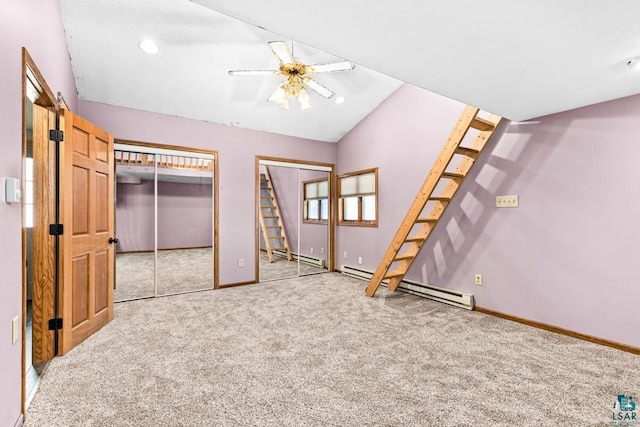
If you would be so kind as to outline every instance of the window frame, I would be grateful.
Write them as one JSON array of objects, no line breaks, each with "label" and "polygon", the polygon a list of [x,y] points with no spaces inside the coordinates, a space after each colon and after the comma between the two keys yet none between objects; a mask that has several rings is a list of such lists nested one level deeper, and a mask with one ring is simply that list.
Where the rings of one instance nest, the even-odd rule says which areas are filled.
[{"label": "window frame", "polygon": [[[378,201],[379,197],[378,192],[378,167],[360,170],[338,175],[337,180],[338,219],[338,225],[374,227],[378,227],[379,210],[378,205]],[[362,193],[350,194],[346,196],[342,196],[342,179],[367,174],[374,174],[374,193]],[[358,220],[348,220],[344,219],[344,199],[347,197],[357,197],[358,207]],[[363,208],[362,198],[365,196],[374,196],[375,208],[375,220],[362,220]]]},{"label": "window frame", "polygon": [[[330,209],[330,183],[328,178],[320,178],[302,182],[302,222],[308,224],[318,224],[327,225],[331,216]],[[307,193],[307,185],[310,184],[320,183],[322,182],[327,182],[327,186],[328,192],[327,197],[316,197],[307,199],[306,195]],[[308,219],[308,206],[307,202],[312,200],[318,200],[318,215],[319,219]],[[326,200],[327,206],[327,218],[322,220],[322,200]]]}]

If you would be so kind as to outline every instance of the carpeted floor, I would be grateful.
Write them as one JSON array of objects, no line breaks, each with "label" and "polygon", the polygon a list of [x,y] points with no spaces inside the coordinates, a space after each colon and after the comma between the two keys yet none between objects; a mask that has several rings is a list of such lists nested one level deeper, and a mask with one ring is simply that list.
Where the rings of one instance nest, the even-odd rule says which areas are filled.
[{"label": "carpeted floor", "polygon": [[[213,289],[213,254],[211,248],[198,248],[194,249],[158,250],[158,295],[165,295],[207,289]],[[114,301],[121,301],[152,296],[155,296],[154,281],[154,252],[139,252],[137,253],[120,253],[116,255],[116,288],[114,292]]]},{"label": "carpeted floor", "polygon": [[266,252],[260,251],[259,262],[259,271],[260,281],[262,282],[281,279],[313,274],[326,273],[327,269],[295,260],[289,261],[285,258],[274,256],[274,261],[270,263]]},{"label": "carpeted floor", "polygon": [[[211,247],[192,249],[164,250],[158,252],[158,296],[208,289],[213,289],[213,256]],[[116,255],[116,288],[114,292],[114,302],[124,301],[154,296],[154,252],[139,252],[137,253],[120,253]],[[274,262],[269,263],[266,252],[260,252],[259,265],[260,281],[268,281],[305,275],[323,273],[328,271],[316,266],[298,262],[275,256]]]},{"label": "carpeted floor", "polygon": [[25,418],[27,427],[124,426],[573,426],[608,425],[617,394],[640,393],[639,356],[409,295],[381,289],[374,299],[363,296],[366,283],[331,273],[268,283],[116,304],[114,320],[65,356],[53,359]]}]

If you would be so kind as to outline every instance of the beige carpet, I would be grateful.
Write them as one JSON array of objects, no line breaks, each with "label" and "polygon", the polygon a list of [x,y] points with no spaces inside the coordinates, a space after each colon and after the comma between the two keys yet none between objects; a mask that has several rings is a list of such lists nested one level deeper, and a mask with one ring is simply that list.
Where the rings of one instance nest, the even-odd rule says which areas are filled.
[{"label": "beige carpet", "polygon": [[373,300],[362,295],[366,283],[332,273],[270,283],[115,304],[115,320],[65,356],[53,359],[27,414],[26,427],[117,426],[579,426],[608,425],[617,394],[640,393],[639,356],[405,294],[381,290]]},{"label": "beige carpet", "polygon": [[[213,253],[211,248],[164,250],[158,252],[158,295],[165,295],[207,289],[213,289]],[[116,288],[114,292],[114,301],[123,301],[138,298],[155,296],[154,279],[154,252],[141,252],[139,253],[121,253],[116,255]]]},{"label": "beige carpet", "polygon": [[327,269],[295,260],[289,261],[285,258],[274,256],[273,262],[269,262],[267,253],[260,251],[259,262],[259,277],[261,282],[307,275],[323,273],[327,273]]}]

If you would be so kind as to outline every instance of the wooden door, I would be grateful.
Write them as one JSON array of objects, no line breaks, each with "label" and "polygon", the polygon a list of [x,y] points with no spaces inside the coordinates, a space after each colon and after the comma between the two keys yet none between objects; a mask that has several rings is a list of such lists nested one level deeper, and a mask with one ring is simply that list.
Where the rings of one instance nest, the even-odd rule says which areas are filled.
[{"label": "wooden door", "polygon": [[113,294],[115,266],[115,245],[109,241],[114,237],[114,166],[113,139],[110,134],[67,110],[61,110],[61,127],[64,131],[64,140],[60,148],[60,222],[64,227],[61,246],[60,312],[63,324],[59,341],[59,353],[63,355],[113,319]]},{"label": "wooden door", "polygon": [[37,104],[33,104],[33,144],[32,149],[33,165],[34,219],[32,233],[33,248],[32,257],[33,296],[32,315],[32,360],[34,364],[49,360],[55,355],[54,344],[55,332],[48,328],[48,321],[55,317],[55,237],[49,234],[49,225],[55,223],[55,198],[56,190],[55,181],[56,160],[55,144],[49,141],[49,130],[55,127],[55,114],[51,109],[43,107]]}]

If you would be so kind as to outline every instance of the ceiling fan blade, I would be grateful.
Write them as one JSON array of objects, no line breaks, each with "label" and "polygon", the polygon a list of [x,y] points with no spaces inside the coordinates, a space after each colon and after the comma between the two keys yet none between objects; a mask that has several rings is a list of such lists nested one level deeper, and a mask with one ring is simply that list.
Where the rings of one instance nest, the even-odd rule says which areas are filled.
[{"label": "ceiling fan blade", "polygon": [[327,99],[331,98],[334,94],[334,92],[330,90],[316,81],[312,79],[306,77],[303,81],[304,85],[308,87]]},{"label": "ceiling fan blade", "polygon": [[315,73],[321,73],[339,71],[347,71],[355,69],[355,64],[349,61],[345,61],[343,62],[339,62],[319,64],[313,65],[306,67]]},{"label": "ceiling fan blade", "polygon": [[288,47],[285,42],[281,41],[272,41],[267,43],[268,44],[275,56],[279,59],[282,64],[293,63],[294,61],[291,53]]},{"label": "ceiling fan blade", "polygon": [[228,76],[249,76],[270,75],[274,75],[278,73],[278,71],[276,70],[232,70],[228,71]]}]

